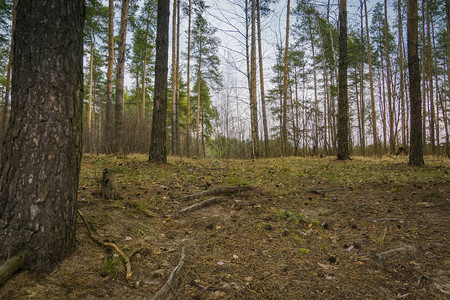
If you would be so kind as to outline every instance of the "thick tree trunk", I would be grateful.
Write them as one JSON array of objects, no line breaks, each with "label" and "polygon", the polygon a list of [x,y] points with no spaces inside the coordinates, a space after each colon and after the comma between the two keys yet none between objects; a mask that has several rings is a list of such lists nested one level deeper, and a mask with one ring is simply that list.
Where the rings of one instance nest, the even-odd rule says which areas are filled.
[{"label": "thick tree trunk", "polygon": [[422,122],[421,103],[420,80],[420,73],[418,51],[418,9],[417,0],[408,0],[407,5],[407,18],[408,56],[409,82],[410,87],[411,119],[410,153],[409,160],[409,164],[419,166],[424,165],[422,141]]},{"label": "thick tree trunk", "polygon": [[290,0],[287,1],[286,25],[286,36],[284,56],[284,73],[283,80],[284,78],[283,85],[283,124],[282,131],[283,139],[282,152],[283,156],[288,156],[287,147],[288,143],[287,124],[287,114],[288,82],[288,66],[289,44],[289,29],[290,23],[289,25],[290,9]]},{"label": "thick tree trunk", "polygon": [[349,122],[348,109],[349,111],[348,98],[347,73],[348,60],[347,55],[347,4],[346,0],[340,0],[339,11],[339,33],[340,31],[339,40],[339,87],[338,110],[338,149],[337,158],[340,160],[345,160],[350,158],[349,147]]},{"label": "thick tree trunk", "polygon": [[257,85],[256,78],[257,74],[256,63],[256,16],[256,6],[255,1],[252,1],[251,16],[252,20],[251,29],[251,67],[250,74],[251,88],[250,99],[251,121],[252,150],[252,157],[257,158],[260,156],[259,151],[259,134],[258,125],[257,102]]},{"label": "thick tree trunk", "polygon": [[108,42],[108,52],[107,75],[107,88],[106,92],[105,119],[106,126],[105,129],[105,147],[106,153],[110,153],[113,149],[114,132],[113,129],[113,119],[112,102],[113,104],[112,96],[113,73],[114,51],[114,0],[109,0]]},{"label": "thick tree trunk", "polygon": [[191,141],[190,124],[190,65],[191,47],[190,42],[191,44],[191,23],[192,5],[191,0],[189,0],[189,5],[188,28],[188,43],[187,64],[187,94],[186,99],[187,103],[186,128],[186,154],[189,158],[190,156],[190,145]]},{"label": "thick tree trunk", "polygon": [[257,9],[258,43],[259,60],[260,76],[260,85],[261,105],[263,122],[264,140],[265,156],[268,157],[269,155],[269,139],[268,128],[266,108],[265,97],[264,79],[263,60],[262,48],[261,29],[260,3],[260,0],[256,0]]},{"label": "thick tree trunk", "polygon": [[370,94],[371,96],[371,103],[372,131],[373,137],[374,155],[381,155],[377,132],[377,121],[375,105],[374,87],[373,80],[373,70],[371,54],[371,47],[369,31],[368,20],[367,5],[366,0],[364,0],[365,17],[367,48],[369,68]]},{"label": "thick tree trunk", "polygon": [[155,96],[154,100],[152,124],[149,157],[149,161],[152,161],[165,163],[167,159],[166,144],[166,124],[167,102],[167,86],[168,64],[168,49],[169,43],[168,38],[169,28],[170,0],[158,0],[157,25],[156,49],[155,62]]},{"label": "thick tree trunk", "polygon": [[123,103],[124,99],[124,74],[125,64],[126,44],[126,40],[128,17],[129,0],[122,0],[121,20],[121,24],[119,36],[118,55],[117,67],[116,84],[115,107],[115,147],[114,151],[117,153],[123,153],[123,119],[124,107]]},{"label": "thick tree trunk", "polygon": [[5,258],[21,253],[26,254],[26,264],[29,269],[39,272],[49,272],[63,259],[74,251],[76,239],[75,233],[76,227],[78,177],[80,168],[81,154],[83,80],[82,58],[83,50],[84,0],[64,1],[51,1],[19,1],[17,8],[17,21],[14,36],[14,54],[12,86],[12,103],[11,116],[2,155],[0,187],[0,257]]}]

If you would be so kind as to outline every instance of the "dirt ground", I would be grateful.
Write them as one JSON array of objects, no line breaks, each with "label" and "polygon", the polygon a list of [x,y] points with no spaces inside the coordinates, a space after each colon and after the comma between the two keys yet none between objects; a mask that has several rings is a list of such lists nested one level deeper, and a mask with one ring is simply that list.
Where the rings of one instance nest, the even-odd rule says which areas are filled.
[{"label": "dirt ground", "polygon": [[[407,166],[407,157],[385,157],[381,159],[357,157],[342,163],[332,158],[293,158],[249,160],[194,160],[183,158],[170,158],[167,166],[148,163],[145,155],[130,155],[121,158],[102,156],[84,155],[80,181],[79,206],[99,240],[117,243],[131,259],[132,277],[127,281],[123,264],[114,251],[97,246],[88,236],[85,225],[78,219],[77,235],[78,247],[75,253],[60,264],[54,272],[44,276],[21,271],[0,289],[0,299],[149,299],[161,288],[180,259],[181,249],[185,249],[186,259],[176,299],[450,299],[450,253],[449,249],[450,207],[450,160],[427,157],[424,169]],[[179,200],[183,196],[224,186],[252,186],[252,190],[220,195],[222,201],[190,212],[180,213],[181,208],[216,196],[208,196],[192,200]],[[102,199],[98,197],[102,170],[107,167],[115,174],[118,199]]]}]

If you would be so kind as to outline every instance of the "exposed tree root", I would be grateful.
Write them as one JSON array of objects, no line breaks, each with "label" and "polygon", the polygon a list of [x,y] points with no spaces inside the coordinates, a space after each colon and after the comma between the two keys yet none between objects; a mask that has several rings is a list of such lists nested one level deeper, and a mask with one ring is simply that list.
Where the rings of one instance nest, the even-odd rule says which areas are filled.
[{"label": "exposed tree root", "polygon": [[25,255],[23,254],[19,254],[14,256],[5,262],[4,264],[0,266],[0,288],[5,283],[19,270],[25,266]]},{"label": "exposed tree root", "polygon": [[210,205],[216,203],[226,200],[224,198],[220,197],[215,197],[208,199],[194,204],[180,210],[180,214],[181,214],[194,211],[199,209]]},{"label": "exposed tree root", "polygon": [[255,187],[247,186],[236,186],[232,187],[222,187],[209,190],[207,190],[197,193],[178,198],[171,201],[178,202],[190,200],[197,199],[203,196],[208,196],[224,194],[231,193],[236,193],[244,191],[253,190],[254,188]]},{"label": "exposed tree root", "polygon": [[112,248],[121,256],[124,261],[126,269],[126,278],[127,280],[131,278],[132,273],[131,269],[131,265],[129,257],[119,248],[114,243],[104,242],[101,241],[94,236],[92,231],[88,223],[84,217],[84,216],[80,210],[78,210],[78,213],[80,217],[85,225],[88,231],[88,233],[91,239],[98,245],[104,247],[108,247]]},{"label": "exposed tree root", "polygon": [[175,299],[177,290],[178,290],[181,284],[181,278],[184,271],[185,255],[185,249],[183,246],[181,253],[179,264],[174,268],[166,282],[160,290],[156,294],[153,298],[153,300]]}]

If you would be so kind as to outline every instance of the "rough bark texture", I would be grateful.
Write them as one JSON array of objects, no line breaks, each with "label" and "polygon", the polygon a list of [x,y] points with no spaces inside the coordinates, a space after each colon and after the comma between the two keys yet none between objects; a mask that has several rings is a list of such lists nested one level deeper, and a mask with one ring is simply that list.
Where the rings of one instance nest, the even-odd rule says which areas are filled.
[{"label": "rough bark texture", "polygon": [[172,155],[176,155],[176,108],[177,104],[176,99],[176,77],[177,79],[176,72],[176,30],[177,8],[177,1],[175,0],[173,2],[173,6],[172,13],[173,11],[172,22],[172,72],[171,76],[172,80],[171,110],[171,135],[172,146],[171,151]]},{"label": "rough bark texture", "polygon": [[123,151],[123,113],[124,109],[123,105],[124,89],[124,76],[125,62],[126,44],[126,40],[128,17],[129,0],[122,0],[121,20],[121,24],[119,36],[118,54],[117,67],[116,84],[115,107],[115,140],[114,151],[120,153]]},{"label": "rough bark texture", "polygon": [[169,43],[168,38],[169,28],[170,0],[158,0],[157,25],[156,49],[155,62],[155,86],[154,91],[155,95],[154,100],[151,136],[149,157],[149,161],[161,162],[165,163],[167,159],[166,144],[166,123],[167,101],[167,86],[168,64],[168,49]]},{"label": "rough bark texture", "polygon": [[112,99],[112,92],[113,72],[114,50],[114,5],[113,0],[109,0],[109,12],[108,35],[108,53],[107,76],[107,80],[106,103],[106,110],[105,121],[106,125],[105,132],[105,147],[106,153],[110,153],[112,150],[112,143],[114,134],[113,129]]},{"label": "rough bark texture", "polygon": [[251,124],[252,148],[252,157],[257,158],[259,157],[259,138],[258,123],[257,104],[256,75],[256,28],[255,24],[256,14],[256,8],[255,1],[252,1],[252,7],[251,14],[252,22],[251,26],[252,30],[251,35],[251,68],[250,72],[251,74],[250,78],[251,88],[250,96]]},{"label": "rough bark texture", "polygon": [[340,160],[344,160],[349,159],[349,130],[348,123],[349,119],[348,112],[348,98],[347,75],[348,58],[347,57],[347,4],[346,0],[340,0],[339,13],[339,22],[340,24],[339,28],[340,32],[339,39],[339,87],[338,110],[338,149],[337,158]]},{"label": "rough bark texture", "polygon": [[0,257],[5,258],[22,252],[26,254],[26,264],[30,270],[48,272],[75,249],[76,209],[76,202],[81,156],[81,147],[83,80],[82,60],[83,44],[84,0],[65,1],[49,0],[41,1],[19,1],[17,8],[17,20],[14,35],[14,51],[11,118],[2,156],[0,187]]},{"label": "rough bark texture", "polygon": [[418,51],[418,13],[417,0],[408,0],[407,7],[407,22],[408,56],[409,79],[410,91],[411,126],[410,141],[410,149],[409,164],[419,166],[424,165],[422,141],[422,119],[421,102],[420,79],[420,73]]}]

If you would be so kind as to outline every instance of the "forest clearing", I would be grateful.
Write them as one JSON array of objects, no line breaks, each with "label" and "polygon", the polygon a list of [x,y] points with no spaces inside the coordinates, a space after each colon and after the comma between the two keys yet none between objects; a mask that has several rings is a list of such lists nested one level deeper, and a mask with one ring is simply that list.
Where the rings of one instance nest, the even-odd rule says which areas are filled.
[{"label": "forest clearing", "polygon": [[[78,205],[94,233],[101,241],[114,243],[130,257],[132,276],[126,280],[124,264],[114,251],[100,247],[91,240],[81,219],[77,220],[77,250],[48,275],[39,275],[24,271],[14,276],[0,290],[0,299],[91,299],[102,298],[125,299],[149,299],[160,289],[179,262],[182,248],[185,252],[184,266],[176,299],[445,299],[450,293],[450,264],[448,235],[450,226],[450,160],[425,156],[426,167],[410,167],[406,156],[376,158],[356,157],[349,161],[338,161],[334,157],[318,158],[295,157],[251,160],[203,160],[169,157],[168,164],[149,163],[145,155],[128,155],[124,157],[85,155],[81,168]],[[183,208],[216,196],[207,196],[190,200],[182,197],[206,190],[236,186],[254,188],[217,196],[223,200],[187,213],[180,212]],[[114,173],[118,197],[114,199],[101,199],[100,184],[104,167]]]}]

